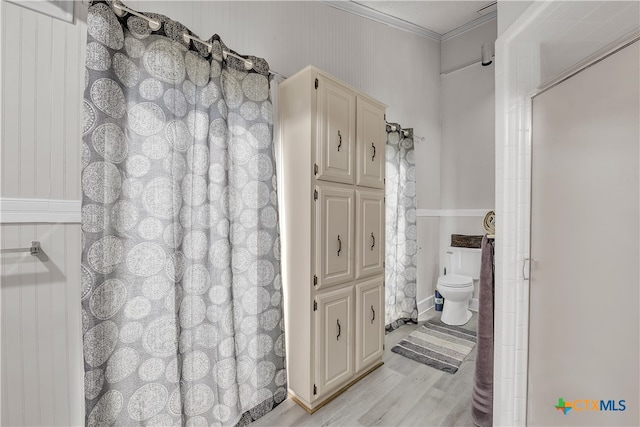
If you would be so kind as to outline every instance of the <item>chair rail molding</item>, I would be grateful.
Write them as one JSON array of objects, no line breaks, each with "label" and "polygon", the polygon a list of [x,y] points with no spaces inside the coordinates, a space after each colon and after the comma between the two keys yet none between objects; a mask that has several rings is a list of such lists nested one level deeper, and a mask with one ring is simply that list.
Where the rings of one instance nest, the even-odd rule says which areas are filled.
[{"label": "chair rail molding", "polygon": [[487,212],[494,209],[492,208],[488,208],[484,209],[416,209],[416,216],[419,217],[484,217]]},{"label": "chair rail molding", "polygon": [[81,200],[75,200],[37,199],[13,198],[0,198],[0,223],[4,224],[11,223],[81,223]]}]

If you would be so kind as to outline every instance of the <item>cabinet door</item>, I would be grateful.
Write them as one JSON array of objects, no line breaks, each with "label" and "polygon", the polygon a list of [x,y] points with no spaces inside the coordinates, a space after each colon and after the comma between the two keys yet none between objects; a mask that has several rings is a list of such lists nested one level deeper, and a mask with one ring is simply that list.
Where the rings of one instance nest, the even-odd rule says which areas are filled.
[{"label": "cabinet door", "polygon": [[385,121],[385,111],[376,105],[371,103],[361,97],[357,97],[357,185],[366,186],[376,188],[384,188],[385,168],[385,146],[386,142]]},{"label": "cabinet door", "polygon": [[356,270],[357,278],[360,278],[383,273],[385,235],[384,214],[385,205],[384,200],[384,193],[381,191],[367,191],[357,190],[357,223],[356,227],[357,231],[356,240],[357,244],[356,263]]},{"label": "cabinet door", "polygon": [[354,237],[353,225],[354,221],[354,190],[350,187],[337,184],[331,184],[319,182],[317,186],[318,196],[316,210],[316,269],[318,278],[317,289],[320,289],[354,279],[353,263],[354,249],[353,241]]},{"label": "cabinet door", "polygon": [[356,372],[362,370],[381,358],[383,352],[384,334],[384,319],[383,298],[384,292],[382,276],[356,284]]},{"label": "cabinet door", "polygon": [[316,368],[317,397],[322,397],[323,393],[335,389],[349,381],[353,375],[353,357],[352,342],[353,320],[352,313],[353,285],[348,285],[347,287],[331,291],[318,293],[316,298],[317,306],[316,329],[316,353],[319,359]]},{"label": "cabinet door", "polygon": [[318,75],[317,109],[318,119],[317,126],[318,138],[317,147],[318,179],[347,183],[354,183],[354,170],[353,159],[355,155],[356,107],[356,98],[354,93],[347,88],[332,80]]}]

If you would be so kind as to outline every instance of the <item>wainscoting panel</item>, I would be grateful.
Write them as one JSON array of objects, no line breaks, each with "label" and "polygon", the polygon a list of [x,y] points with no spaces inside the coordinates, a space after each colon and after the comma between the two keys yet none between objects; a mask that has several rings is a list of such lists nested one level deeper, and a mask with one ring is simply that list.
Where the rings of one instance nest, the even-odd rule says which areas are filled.
[{"label": "wainscoting panel", "polygon": [[84,419],[82,333],[80,309],[81,281],[78,265],[81,248],[81,232],[79,224],[3,224],[0,229],[2,235],[1,244],[2,249],[26,248],[33,239],[41,242],[42,252],[40,256],[33,256],[28,253],[2,253],[1,291],[2,405],[1,425],[81,425]]},{"label": "wainscoting panel", "polygon": [[41,241],[42,253],[38,258],[27,253],[2,252],[0,264],[1,357],[0,424],[13,426],[82,425],[84,421],[84,398],[80,286],[81,231],[80,226],[80,172],[82,112],[82,96],[84,89],[84,48],[86,36],[86,6],[74,1],[76,22],[67,23],[5,1],[0,1],[2,121],[0,127],[2,153],[0,157],[0,245],[2,249],[27,248],[32,240]]},{"label": "wainscoting panel", "polygon": [[84,66],[86,30],[86,6],[76,1],[76,20],[74,25],[55,19],[8,2],[1,1],[2,11],[2,125],[1,196],[13,198],[80,199],[80,180],[81,132],[83,116],[82,99],[84,88]]}]

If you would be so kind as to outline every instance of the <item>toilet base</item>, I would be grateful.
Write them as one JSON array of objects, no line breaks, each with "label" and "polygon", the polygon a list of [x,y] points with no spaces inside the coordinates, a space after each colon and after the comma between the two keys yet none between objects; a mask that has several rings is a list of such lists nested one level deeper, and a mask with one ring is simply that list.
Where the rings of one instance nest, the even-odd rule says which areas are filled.
[{"label": "toilet base", "polygon": [[452,301],[445,298],[444,306],[441,318],[442,322],[448,325],[456,326],[460,326],[465,324],[471,319],[472,315],[471,311],[468,308],[468,300],[462,301]]}]

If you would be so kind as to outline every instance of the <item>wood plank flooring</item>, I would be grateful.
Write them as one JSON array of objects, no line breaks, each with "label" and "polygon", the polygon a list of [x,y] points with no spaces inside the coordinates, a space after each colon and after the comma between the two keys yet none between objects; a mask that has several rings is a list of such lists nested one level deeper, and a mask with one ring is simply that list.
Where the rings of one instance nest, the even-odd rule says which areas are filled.
[{"label": "wood plank flooring", "polygon": [[[264,426],[473,426],[471,414],[471,400],[475,367],[476,351],[475,347],[462,363],[457,373],[452,375],[413,361],[391,351],[392,347],[418,327],[418,325],[405,325],[386,335],[385,339],[386,349],[383,357],[384,365],[379,368],[341,394],[332,401],[311,415],[290,399],[284,401],[270,413],[253,423],[253,427]],[[463,327],[470,330],[477,330],[477,313],[474,313],[472,319]],[[431,310],[429,316],[439,318],[440,313]]]}]

